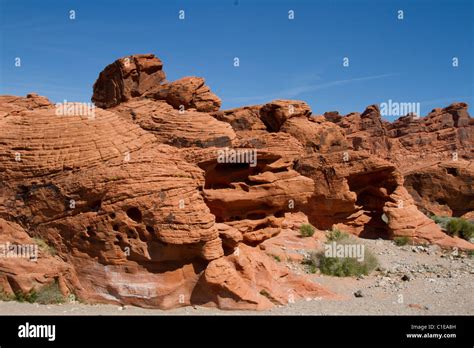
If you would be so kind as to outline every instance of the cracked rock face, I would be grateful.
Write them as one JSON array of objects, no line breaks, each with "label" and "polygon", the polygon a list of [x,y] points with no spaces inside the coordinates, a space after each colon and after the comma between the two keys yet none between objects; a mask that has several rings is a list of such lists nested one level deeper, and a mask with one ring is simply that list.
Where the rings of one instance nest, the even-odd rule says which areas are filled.
[{"label": "cracked rock face", "polygon": [[[433,201],[449,207],[453,215],[470,214],[473,209],[461,203],[470,195],[463,184],[470,175],[469,163],[439,164],[424,169],[400,170],[398,163],[410,152],[416,153],[415,139],[421,134],[438,138],[433,158],[447,155],[455,143],[461,159],[466,160],[472,124],[464,103],[435,111],[412,127],[412,121],[403,118],[392,124],[382,121],[377,106],[371,106],[363,113],[343,117],[335,112],[313,117],[306,102],[291,100],[276,100],[269,103],[219,111],[221,102],[200,77],[186,77],[173,82],[166,81],[162,62],[151,53],[120,58],[102,71],[94,85],[92,99],[96,106],[93,117],[76,112],[63,116],[47,98],[30,93],[26,98],[0,95],[0,242],[35,245],[40,249],[36,262],[0,258],[0,286],[7,294],[24,293],[55,284],[63,295],[73,295],[86,302],[104,302],[165,309],[191,305],[211,306],[226,309],[264,309],[307,297],[336,298],[334,294],[275,260],[276,256],[301,261],[301,250],[315,248],[324,242],[324,232],[317,230],[313,238],[300,238],[299,229],[302,224],[310,223],[321,230],[337,227],[364,238],[390,238],[406,235],[416,242],[438,244],[444,247],[474,248],[470,242],[448,236],[418,209],[437,210]],[[446,187],[444,172],[454,177],[449,188],[457,194],[435,193],[430,187]]]}]

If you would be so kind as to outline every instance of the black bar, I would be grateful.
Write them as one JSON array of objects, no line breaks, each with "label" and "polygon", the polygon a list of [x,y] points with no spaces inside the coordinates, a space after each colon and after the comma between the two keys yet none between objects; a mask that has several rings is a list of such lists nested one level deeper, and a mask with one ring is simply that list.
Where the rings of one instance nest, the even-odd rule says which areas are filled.
[{"label": "black bar", "polygon": [[[237,344],[241,346],[256,344],[260,346],[280,344],[291,347],[302,345],[309,347],[324,345],[397,345],[436,346],[443,345],[472,347],[474,323],[473,317],[465,316],[230,316],[168,316],[8,316],[0,316],[0,348],[17,346],[38,345],[57,346],[80,345],[88,347],[92,345],[128,345],[135,347],[151,344],[156,347],[160,346],[197,345],[220,345]],[[55,324],[55,340],[50,342],[47,338],[18,338],[19,326],[27,323],[36,325]],[[455,334],[456,337],[428,338],[408,338],[406,334]]]}]

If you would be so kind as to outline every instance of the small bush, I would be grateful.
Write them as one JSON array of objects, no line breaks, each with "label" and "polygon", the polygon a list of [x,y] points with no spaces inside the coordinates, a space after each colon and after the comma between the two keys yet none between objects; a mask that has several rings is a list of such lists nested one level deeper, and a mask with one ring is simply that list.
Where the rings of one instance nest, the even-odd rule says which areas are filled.
[{"label": "small bush", "polygon": [[[360,262],[356,258],[344,257],[327,257],[324,252],[313,252],[308,258],[303,261],[310,273],[316,273],[318,268],[323,274],[340,277],[367,275],[378,266],[378,260],[372,253],[365,248],[364,251],[364,259]],[[348,240],[339,241],[339,244],[343,244],[350,243],[351,239],[348,235],[342,238]]]},{"label": "small bush", "polygon": [[62,303],[66,300],[60,291],[58,281],[55,281],[50,284],[42,287],[38,290],[34,288],[29,291],[28,293],[16,292],[14,296],[10,296],[6,295],[6,299],[0,292],[0,299],[6,301],[11,300],[15,300],[19,302],[24,302],[46,304],[55,304]]},{"label": "small bush", "polygon": [[309,224],[303,224],[300,226],[300,230],[301,236],[305,237],[309,237],[314,235],[315,231],[315,228]]},{"label": "small bush", "polygon": [[37,298],[37,293],[35,289],[33,287],[28,293],[16,292],[15,293],[15,297],[14,299],[19,302],[27,302],[32,303],[36,302]]},{"label": "small bush", "polygon": [[281,258],[277,255],[273,255],[274,259],[278,262],[281,262]]},{"label": "small bush", "polygon": [[453,218],[447,223],[447,227],[446,229],[448,234],[452,236],[457,236],[469,241],[470,239],[474,237],[474,224],[464,219],[460,218]]},{"label": "small bush", "polygon": [[402,246],[406,245],[410,242],[410,238],[406,236],[402,236],[398,237],[395,237],[394,239],[394,243],[398,246]]},{"label": "small bush", "polygon": [[447,229],[447,225],[449,222],[451,218],[449,217],[432,215],[430,218],[441,227],[442,230],[446,231]]},{"label": "small bush", "polygon": [[460,237],[469,241],[470,239],[474,237],[474,224],[464,219],[455,217],[451,217],[437,216],[434,215],[429,217],[438,224],[448,235],[452,236],[456,236]]},{"label": "small bush", "polygon": [[0,288],[0,301],[10,301],[15,300],[15,296],[14,295],[10,295],[5,292],[3,288]]},{"label": "small bush", "polygon": [[57,253],[56,249],[53,247],[47,244],[47,242],[42,239],[37,237],[33,237],[34,242],[38,245],[39,250],[40,250],[50,255],[55,256]]},{"label": "small bush", "polygon": [[50,284],[39,289],[36,293],[36,298],[35,302],[42,304],[55,304],[62,303],[66,300],[65,299],[61,292],[59,288],[59,285],[57,281],[54,281],[54,282]]},{"label": "small bush", "polygon": [[346,233],[336,228],[333,228],[327,235],[327,240],[332,242],[335,241],[341,241],[349,238],[349,235]]},{"label": "small bush", "polygon": [[368,275],[378,264],[377,260],[373,254],[366,250],[364,258],[364,261],[359,261],[354,258],[348,258],[326,257],[323,253],[318,255],[319,259],[319,267],[322,273],[327,275],[331,275],[341,277],[353,276]]}]

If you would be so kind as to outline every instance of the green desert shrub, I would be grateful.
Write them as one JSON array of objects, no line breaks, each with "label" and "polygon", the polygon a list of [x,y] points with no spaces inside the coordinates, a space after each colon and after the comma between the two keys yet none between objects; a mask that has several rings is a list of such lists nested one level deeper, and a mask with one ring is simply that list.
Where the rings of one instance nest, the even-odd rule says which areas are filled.
[{"label": "green desert shrub", "polygon": [[59,285],[57,281],[55,281],[48,285],[41,288],[37,291],[36,300],[35,302],[43,304],[55,304],[62,303],[66,300],[65,299],[61,292],[59,288]]},{"label": "green desert shrub", "polygon": [[402,236],[398,237],[395,237],[394,239],[394,243],[398,246],[402,246],[406,245],[410,242],[410,238],[406,236]]},{"label": "green desert shrub", "polygon": [[349,235],[346,233],[336,228],[333,228],[326,236],[328,241],[332,241],[330,242],[337,241],[341,241],[349,238]]},{"label": "green desert shrub", "polygon": [[24,302],[46,304],[53,304],[64,303],[65,299],[60,290],[58,282],[56,281],[51,283],[38,289],[32,288],[28,293],[16,292],[14,296],[8,297],[8,299],[3,299],[0,293],[1,300],[15,300],[19,302]]},{"label": "green desert shrub", "polygon": [[464,239],[469,240],[474,237],[474,224],[462,218],[455,217],[451,217],[437,216],[434,215],[429,217],[434,220],[448,235],[460,237]]},{"label": "green desert shrub", "polygon": [[315,231],[315,229],[312,225],[308,224],[302,224],[300,227],[300,232],[301,236],[305,237],[309,237],[314,235]]},{"label": "green desert shrub", "polygon": [[306,268],[309,273],[316,273],[318,268],[316,265],[317,264],[315,256],[316,255],[310,254],[310,256],[304,259],[303,258],[302,264],[305,265]]},{"label": "green desert shrub", "polygon": [[464,219],[460,218],[451,218],[446,227],[447,233],[452,236],[457,236],[467,240],[469,240],[474,237],[474,224]]},{"label": "green desert shrub", "polygon": [[32,237],[33,241],[38,245],[39,250],[40,250],[50,255],[55,256],[57,253],[56,249],[53,247],[47,244],[47,242],[42,239],[37,237]]},{"label": "green desert shrub", "polygon": [[37,298],[37,293],[35,289],[31,289],[28,293],[24,293],[19,291],[15,292],[15,295],[14,300],[18,301],[19,302],[24,302],[35,303]]},{"label": "green desert shrub", "polygon": [[0,288],[0,301],[10,301],[15,300],[15,296],[7,293],[5,291],[3,288]]},{"label": "green desert shrub", "polygon": [[[321,273],[332,276],[343,277],[367,275],[378,266],[378,261],[374,254],[364,247],[364,255],[363,259],[359,261],[356,257],[328,257],[324,251],[311,253],[303,262],[309,273],[315,273],[319,269]],[[347,236],[337,242],[338,245],[346,245],[357,242],[348,236]],[[330,242],[334,243],[335,241]]]},{"label": "green desert shrub", "polygon": [[443,216],[439,216],[433,215],[429,217],[438,224],[443,230],[447,230],[447,225],[451,219],[450,217]]},{"label": "green desert shrub", "polygon": [[323,254],[319,254],[319,268],[323,274],[336,276],[340,277],[355,276],[366,275],[370,273],[374,269],[375,269],[378,263],[374,255],[370,252],[366,252],[365,256],[363,261],[359,261],[354,258],[347,258],[327,257]]}]

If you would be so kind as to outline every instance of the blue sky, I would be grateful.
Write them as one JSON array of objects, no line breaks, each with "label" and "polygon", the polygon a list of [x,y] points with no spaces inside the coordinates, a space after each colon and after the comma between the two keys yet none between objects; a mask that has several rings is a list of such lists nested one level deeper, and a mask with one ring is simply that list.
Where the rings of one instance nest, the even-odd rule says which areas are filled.
[{"label": "blue sky", "polygon": [[[138,0],[52,1],[0,0],[0,94],[25,95],[30,92],[36,92],[58,102],[63,100],[89,102],[93,84],[102,68],[120,57],[137,53],[154,53],[163,60],[168,80],[174,80],[186,76],[201,76],[223,101],[223,109],[246,105],[264,103],[277,98],[298,99],[308,101],[315,114],[336,110],[344,114],[354,111],[363,111],[367,105],[391,101],[421,103],[422,116],[434,108],[459,100],[474,105],[473,62],[473,0],[412,0],[408,1],[368,0],[306,0],[190,0],[148,1]],[[459,67],[452,68],[452,57],[459,57]],[[178,11],[185,10],[186,20],[178,20]],[[288,10],[295,10],[295,20],[288,20]],[[69,20],[70,9],[76,10],[76,20]],[[397,19],[397,10],[404,10],[404,20]],[[240,65],[237,69],[233,64],[234,57],[239,57]],[[15,67],[15,57],[21,57],[21,67]],[[349,57],[349,67],[343,67],[343,57]]]}]

